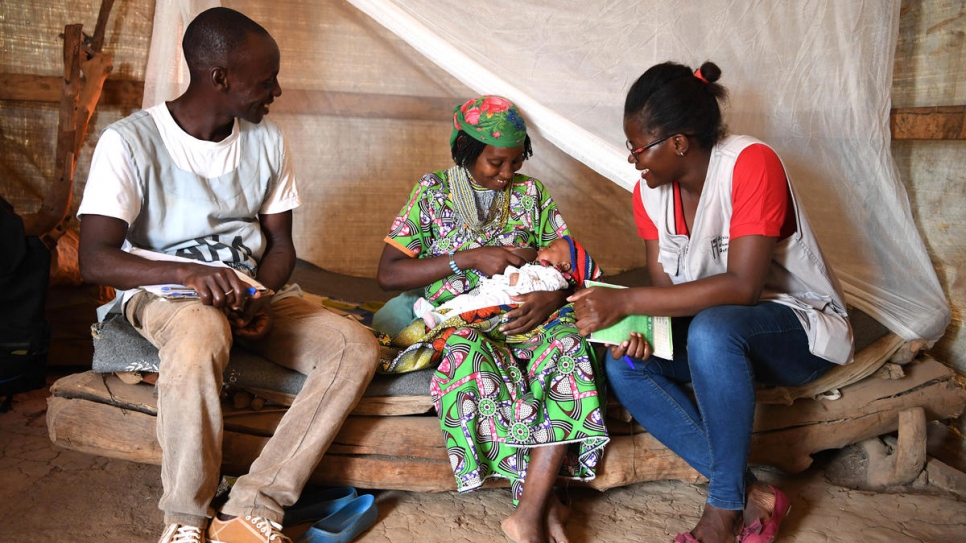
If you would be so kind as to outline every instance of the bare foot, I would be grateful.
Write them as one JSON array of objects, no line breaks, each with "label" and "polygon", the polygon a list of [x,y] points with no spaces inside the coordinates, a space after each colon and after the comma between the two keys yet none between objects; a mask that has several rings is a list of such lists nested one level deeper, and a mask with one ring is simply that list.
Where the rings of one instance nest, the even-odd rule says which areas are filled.
[{"label": "bare foot", "polygon": [[742,511],[722,509],[706,504],[701,518],[691,533],[700,543],[732,543],[740,532],[742,525]]},{"label": "bare foot", "polygon": [[749,526],[755,522],[755,520],[759,520],[763,523],[770,517],[774,510],[776,498],[775,494],[769,486],[756,482],[749,486],[747,493],[746,505],[743,514],[744,525]]},{"label": "bare foot", "polygon": [[551,494],[550,500],[547,507],[546,525],[550,543],[568,543],[568,539],[565,532],[564,527],[570,515],[570,508],[563,504],[555,494]]},{"label": "bare foot", "polygon": [[544,519],[527,514],[527,512],[518,507],[511,515],[502,521],[501,527],[506,537],[515,543],[546,543],[547,540],[544,525]]}]

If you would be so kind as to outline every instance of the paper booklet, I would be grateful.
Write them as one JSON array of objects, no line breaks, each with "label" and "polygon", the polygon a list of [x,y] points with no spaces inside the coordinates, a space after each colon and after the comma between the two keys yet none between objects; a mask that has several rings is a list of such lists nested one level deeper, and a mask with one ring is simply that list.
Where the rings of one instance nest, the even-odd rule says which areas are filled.
[{"label": "paper booklet", "polygon": [[[199,298],[197,292],[193,289],[180,284],[162,284],[158,285],[142,285],[141,288],[158,296],[170,300],[178,300]],[[229,267],[221,262],[207,262],[155,252],[137,248],[132,248],[129,252],[134,255],[150,260],[159,261],[180,261],[219,267]],[[258,290],[266,291],[266,287],[256,280],[237,270],[232,269],[241,281],[247,284],[247,291],[250,297]]]},{"label": "paper booklet", "polygon": [[[660,317],[644,315],[629,315],[607,328],[593,332],[587,337],[588,341],[613,345],[617,345],[629,338],[632,332],[640,332],[650,345],[654,356],[668,360],[673,359],[673,348],[671,322],[671,317]],[[623,286],[589,280],[585,280],[585,287],[628,288]]]}]

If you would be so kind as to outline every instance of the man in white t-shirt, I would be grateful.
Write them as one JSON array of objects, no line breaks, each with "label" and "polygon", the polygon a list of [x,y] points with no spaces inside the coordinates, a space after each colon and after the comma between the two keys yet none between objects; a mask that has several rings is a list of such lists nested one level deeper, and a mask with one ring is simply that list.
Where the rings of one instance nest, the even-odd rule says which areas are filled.
[{"label": "man in white t-shirt", "polygon": [[[239,543],[289,540],[280,531],[285,507],[294,503],[351,409],[358,403],[378,364],[378,344],[371,332],[356,322],[334,314],[284,289],[297,259],[291,234],[292,211],[301,201],[279,127],[263,118],[278,95],[279,48],[266,30],[247,17],[227,8],[214,8],[201,13],[186,29],[183,46],[190,73],[189,89],[177,99],[134,114],[106,128],[97,144],[80,210],[80,268],[85,281],[117,287],[119,300],[111,306],[159,349],[157,434],[162,450],[163,495],[159,503],[167,524],[161,543],[214,541]],[[220,480],[223,427],[219,394],[233,338],[267,359],[307,375],[304,386],[249,471],[234,484],[226,504],[216,513],[210,504]],[[171,283],[182,284],[198,292],[197,300],[168,301],[138,287]],[[249,296],[251,279],[264,288]]]}]

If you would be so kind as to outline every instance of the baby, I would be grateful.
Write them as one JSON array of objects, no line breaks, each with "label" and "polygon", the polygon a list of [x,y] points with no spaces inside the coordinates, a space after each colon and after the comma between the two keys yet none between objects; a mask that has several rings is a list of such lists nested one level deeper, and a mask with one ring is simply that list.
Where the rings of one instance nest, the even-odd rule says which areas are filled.
[{"label": "baby", "polygon": [[486,307],[520,303],[511,297],[531,292],[568,289],[572,281],[575,286],[581,286],[585,278],[597,278],[602,273],[580,244],[569,236],[564,236],[539,249],[535,262],[526,264],[520,267],[508,266],[502,274],[481,278],[476,288],[465,294],[456,297],[437,307],[424,298],[419,298],[414,305],[414,312],[428,327],[433,328],[450,316]]}]

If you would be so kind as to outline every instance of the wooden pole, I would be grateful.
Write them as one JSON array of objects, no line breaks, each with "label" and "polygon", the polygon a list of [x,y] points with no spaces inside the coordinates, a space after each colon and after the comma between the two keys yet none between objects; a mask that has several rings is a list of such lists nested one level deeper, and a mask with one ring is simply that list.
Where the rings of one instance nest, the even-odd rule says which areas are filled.
[{"label": "wooden pole", "polygon": [[81,83],[80,78],[80,53],[83,39],[82,24],[65,25],[63,50],[64,62],[63,84],[56,144],[55,178],[53,183],[49,188],[38,212],[23,216],[26,235],[43,235],[55,228],[65,217],[71,201],[74,164],[76,160],[74,151],[76,135],[76,107]]},{"label": "wooden pole", "polygon": [[97,22],[95,28],[94,34],[91,40],[90,47],[94,52],[100,52],[102,49],[106,31],[107,24],[114,0],[102,0],[102,2],[98,16]]},{"label": "wooden pole", "polygon": [[[47,235],[59,229],[62,233],[72,197],[73,181],[77,158],[81,150],[93,112],[99,100],[106,78],[113,68],[111,55],[101,52],[103,45],[107,22],[114,0],[103,0],[101,6],[93,38],[85,45],[81,24],[66,25],[64,35],[64,82],[61,95],[55,163],[55,179],[45,195],[39,212],[23,216],[26,235]],[[52,235],[55,240],[60,235]]]}]

